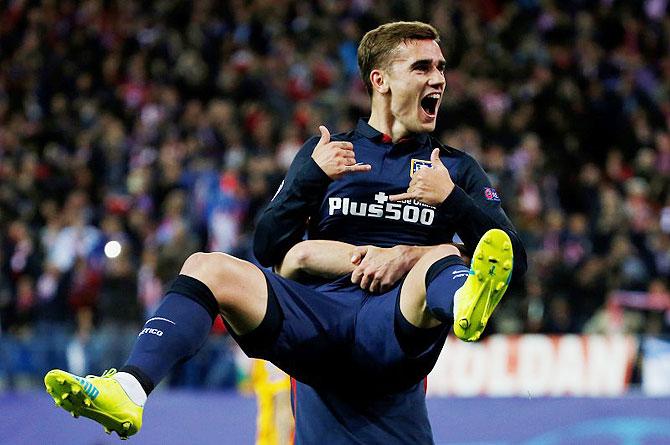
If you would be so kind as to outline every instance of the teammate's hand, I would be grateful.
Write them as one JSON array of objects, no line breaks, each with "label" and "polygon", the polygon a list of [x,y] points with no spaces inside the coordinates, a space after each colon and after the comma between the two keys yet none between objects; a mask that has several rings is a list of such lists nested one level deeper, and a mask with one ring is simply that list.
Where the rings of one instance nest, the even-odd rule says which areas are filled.
[{"label": "teammate's hand", "polygon": [[429,205],[436,206],[442,203],[449,195],[455,187],[454,183],[450,176],[449,172],[442,162],[439,155],[439,149],[435,148],[431,154],[432,167],[428,168],[421,168],[414,174],[405,193],[388,196],[391,202],[409,199],[414,199]]},{"label": "teammate's hand", "polygon": [[407,246],[397,246],[390,248],[383,248],[372,246],[359,246],[354,249],[354,253],[351,260],[356,266],[352,274],[351,281],[367,291],[377,293],[383,293],[389,289],[403,276],[407,273],[412,266],[405,257],[404,250]]},{"label": "teammate's hand", "polygon": [[372,170],[370,164],[358,164],[356,161],[352,143],[344,141],[330,141],[330,134],[328,130],[325,126],[320,126],[321,137],[313,151],[312,157],[319,167],[332,179],[338,179],[347,173],[354,172],[364,172]]}]

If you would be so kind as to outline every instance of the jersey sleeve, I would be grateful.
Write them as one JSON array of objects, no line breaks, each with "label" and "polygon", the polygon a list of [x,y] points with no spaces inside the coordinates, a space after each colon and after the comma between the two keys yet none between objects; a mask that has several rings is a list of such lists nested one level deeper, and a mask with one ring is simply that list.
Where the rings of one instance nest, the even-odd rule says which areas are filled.
[{"label": "jersey sleeve", "polygon": [[466,155],[467,165],[460,178],[457,178],[456,185],[451,193],[437,209],[438,217],[450,222],[456,227],[456,232],[464,243],[468,252],[472,254],[477,244],[486,231],[495,228],[505,231],[510,237],[512,244],[514,257],[513,276],[515,280],[521,278],[525,273],[527,266],[526,252],[514,227],[502,208],[500,199],[483,169],[475,159]]},{"label": "jersey sleeve", "polygon": [[282,261],[285,255],[291,247],[302,239],[306,230],[309,217],[318,210],[326,190],[331,180],[310,156],[319,140],[315,137],[308,140],[297,153],[286,175],[274,197],[262,213],[257,223],[254,238],[253,246],[254,254],[261,264],[268,267],[273,266]]}]

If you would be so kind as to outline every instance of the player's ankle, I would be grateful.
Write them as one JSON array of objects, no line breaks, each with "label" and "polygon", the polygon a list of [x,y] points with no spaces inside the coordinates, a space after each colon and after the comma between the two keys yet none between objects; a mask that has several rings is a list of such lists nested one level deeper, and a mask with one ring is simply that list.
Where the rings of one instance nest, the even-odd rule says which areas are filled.
[{"label": "player's ankle", "polygon": [[460,302],[459,291],[460,289],[454,293],[453,301],[452,314],[454,318],[454,320],[456,320],[459,302]]},{"label": "player's ankle", "polygon": [[126,372],[118,372],[113,377],[121,386],[133,403],[139,406],[144,406],[147,399],[147,395],[139,381],[133,375]]}]

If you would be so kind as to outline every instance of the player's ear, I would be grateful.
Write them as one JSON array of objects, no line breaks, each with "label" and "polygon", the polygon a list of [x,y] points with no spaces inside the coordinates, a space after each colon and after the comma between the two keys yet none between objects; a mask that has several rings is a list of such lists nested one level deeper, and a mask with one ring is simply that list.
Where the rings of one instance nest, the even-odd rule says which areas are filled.
[{"label": "player's ear", "polygon": [[377,69],[373,69],[370,74],[370,79],[372,86],[372,88],[381,94],[385,94],[389,91],[389,87],[387,79],[383,71]]}]

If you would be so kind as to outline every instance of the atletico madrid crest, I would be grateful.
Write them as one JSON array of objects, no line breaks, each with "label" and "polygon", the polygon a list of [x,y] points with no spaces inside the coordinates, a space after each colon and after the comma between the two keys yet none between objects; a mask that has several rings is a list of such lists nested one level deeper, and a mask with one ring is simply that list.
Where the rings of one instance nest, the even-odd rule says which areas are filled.
[{"label": "atletico madrid crest", "polygon": [[430,160],[412,159],[411,160],[410,177],[414,175],[419,169],[424,168],[428,168],[432,167],[432,163]]}]

